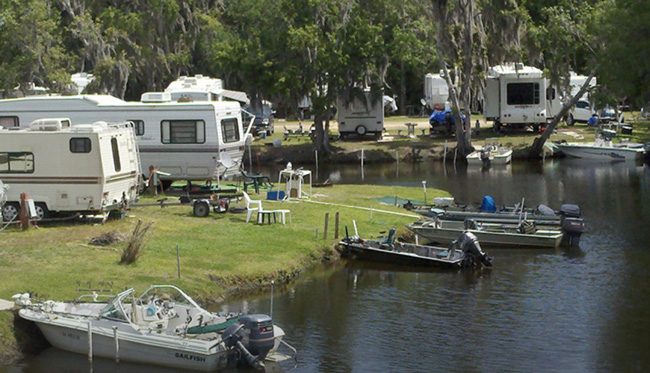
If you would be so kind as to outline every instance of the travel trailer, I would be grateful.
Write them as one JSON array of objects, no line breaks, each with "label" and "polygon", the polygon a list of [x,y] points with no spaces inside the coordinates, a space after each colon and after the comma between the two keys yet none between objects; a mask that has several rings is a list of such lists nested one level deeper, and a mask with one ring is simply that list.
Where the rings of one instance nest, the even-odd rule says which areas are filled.
[{"label": "travel trailer", "polygon": [[[594,107],[587,92],[579,99],[574,107],[572,107],[566,117],[566,123],[570,126],[577,122],[581,122],[586,123],[592,116],[595,112]],[[558,115],[564,102],[571,98],[560,94],[560,90],[548,85],[547,92],[547,117],[550,119]],[[570,72],[569,91],[571,97],[577,94],[582,86],[589,77]],[[595,76],[589,83],[590,88],[597,86],[597,80]]]},{"label": "travel trailer", "polygon": [[4,221],[16,220],[20,210],[20,195],[25,192],[34,202],[36,216],[40,219],[45,218],[53,211],[63,212],[101,213],[124,207],[136,199],[140,178],[140,163],[132,123],[112,124],[101,122],[72,126],[69,118],[36,120],[28,128],[20,130],[0,129],[0,178],[11,186],[5,193],[6,202],[1,210]]},{"label": "travel trailer", "polygon": [[435,74],[429,73],[425,75],[424,86],[424,100],[428,109],[431,111],[436,110],[443,110],[447,105],[449,94],[448,88],[446,80],[442,76],[442,74]]},{"label": "travel trailer", "polygon": [[169,93],[145,93],[142,98],[142,102],[127,102],[109,95],[51,96],[0,100],[0,125],[6,128],[24,128],[37,119],[46,118],[68,117],[75,123],[91,123],[98,120],[114,122],[130,121],[134,123],[135,134],[141,157],[142,174],[148,175],[149,166],[156,166],[161,173],[161,180],[204,180],[237,175],[241,162],[248,133],[244,133],[240,103],[231,101],[178,103],[170,101]]},{"label": "travel trailer", "polygon": [[536,131],[540,125],[545,125],[547,120],[546,107],[546,91],[547,81],[543,76],[542,71],[534,67],[526,66],[521,63],[510,63],[491,67],[488,72],[485,93],[484,114],[487,120],[494,120],[494,126],[497,130],[504,125],[520,128],[530,126]]},{"label": "travel trailer", "polygon": [[371,92],[365,90],[363,98],[359,97],[354,97],[350,102],[346,103],[340,98],[337,102],[337,116],[339,131],[341,138],[351,135],[355,135],[362,136],[371,135],[375,137],[380,137],[384,129],[384,108],[387,107],[389,111],[396,111],[397,107],[394,99],[388,96],[383,96],[374,100]]}]

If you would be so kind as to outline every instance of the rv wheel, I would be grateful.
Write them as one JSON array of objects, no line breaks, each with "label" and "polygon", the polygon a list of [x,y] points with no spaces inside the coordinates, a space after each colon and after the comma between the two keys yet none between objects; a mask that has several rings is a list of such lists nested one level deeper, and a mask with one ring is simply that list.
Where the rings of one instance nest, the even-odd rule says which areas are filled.
[{"label": "rv wheel", "polygon": [[2,217],[5,222],[7,222],[18,219],[19,211],[20,211],[19,206],[17,203],[13,203],[9,202],[11,203],[6,203],[2,209]]},{"label": "rv wheel", "polygon": [[35,203],[36,220],[41,220],[47,218],[49,214],[49,211],[45,203]]},{"label": "rv wheel", "polygon": [[566,123],[568,126],[572,126],[576,123],[575,122],[574,118],[572,114],[570,114],[567,116]]},{"label": "rv wheel", "polygon": [[358,135],[360,136],[364,136],[367,132],[367,128],[363,125],[358,125],[355,130]]}]

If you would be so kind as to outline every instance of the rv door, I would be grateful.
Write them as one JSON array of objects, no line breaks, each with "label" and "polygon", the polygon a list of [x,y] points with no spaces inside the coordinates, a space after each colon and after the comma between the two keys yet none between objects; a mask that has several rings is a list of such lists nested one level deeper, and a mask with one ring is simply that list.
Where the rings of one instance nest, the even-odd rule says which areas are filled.
[{"label": "rv door", "polygon": [[499,79],[488,77],[486,83],[485,97],[484,108],[484,114],[487,119],[498,119],[500,116],[500,94]]}]

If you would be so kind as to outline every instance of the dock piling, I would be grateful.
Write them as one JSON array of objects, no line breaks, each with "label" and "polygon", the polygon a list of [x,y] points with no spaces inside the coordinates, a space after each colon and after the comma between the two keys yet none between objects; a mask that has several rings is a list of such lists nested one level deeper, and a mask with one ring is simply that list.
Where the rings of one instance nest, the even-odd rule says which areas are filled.
[{"label": "dock piling", "polygon": [[337,239],[339,238],[339,223],[340,215],[338,211],[335,214],[335,229],[334,238]]},{"label": "dock piling", "polygon": [[119,346],[118,331],[116,326],[113,326],[113,333],[115,349],[115,359],[116,363],[119,363]]},{"label": "dock piling", "polygon": [[327,237],[328,226],[329,220],[329,212],[326,212],[325,214],[324,227],[323,235],[323,239],[324,241]]},{"label": "dock piling", "polygon": [[88,359],[92,364],[93,358],[93,350],[92,331],[92,323],[89,319],[88,324]]}]

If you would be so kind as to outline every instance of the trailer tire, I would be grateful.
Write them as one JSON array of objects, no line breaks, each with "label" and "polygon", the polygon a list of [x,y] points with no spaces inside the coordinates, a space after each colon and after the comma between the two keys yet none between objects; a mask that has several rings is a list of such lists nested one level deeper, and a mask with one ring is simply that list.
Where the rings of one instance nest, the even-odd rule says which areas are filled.
[{"label": "trailer tire", "polygon": [[41,220],[45,219],[50,216],[49,215],[49,211],[46,204],[42,202],[38,202],[36,203],[35,204],[36,220]]},{"label": "trailer tire", "polygon": [[359,136],[363,136],[367,134],[367,129],[364,125],[360,125],[356,127],[355,131]]},{"label": "trailer tire", "polygon": [[567,126],[573,126],[575,124],[575,120],[572,114],[569,114],[566,119],[566,122]]},{"label": "trailer tire", "polygon": [[198,201],[194,203],[193,208],[193,215],[197,217],[207,217],[209,214],[210,210],[210,206],[207,202],[203,201]]},{"label": "trailer tire", "polygon": [[6,222],[7,222],[18,219],[20,211],[20,207],[18,203],[12,202],[8,202],[3,206],[2,211],[2,219]]}]

